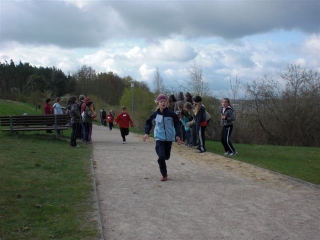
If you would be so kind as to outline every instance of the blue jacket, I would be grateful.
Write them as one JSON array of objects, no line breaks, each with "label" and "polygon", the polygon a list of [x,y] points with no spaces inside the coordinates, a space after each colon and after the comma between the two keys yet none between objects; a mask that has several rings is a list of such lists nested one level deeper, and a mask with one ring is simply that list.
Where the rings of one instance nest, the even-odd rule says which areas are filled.
[{"label": "blue jacket", "polygon": [[159,109],[152,114],[146,122],[145,129],[145,133],[149,135],[152,128],[154,124],[155,125],[154,130],[154,136],[157,141],[175,141],[176,136],[180,136],[180,122],[178,116],[172,111],[167,108],[165,108],[162,115]]}]

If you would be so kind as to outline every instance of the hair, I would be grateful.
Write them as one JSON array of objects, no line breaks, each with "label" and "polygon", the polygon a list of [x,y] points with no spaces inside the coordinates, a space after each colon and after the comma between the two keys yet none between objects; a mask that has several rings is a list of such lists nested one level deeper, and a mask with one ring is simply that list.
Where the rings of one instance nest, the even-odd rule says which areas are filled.
[{"label": "hair", "polygon": [[184,103],[180,101],[179,103],[178,101],[178,106],[177,107],[181,109],[182,111],[184,107]]},{"label": "hair", "polygon": [[126,110],[126,108],[127,107],[123,106],[122,105],[121,110]]},{"label": "hair", "polygon": [[168,102],[171,103],[177,102],[177,101],[176,97],[172,94],[170,96],[169,94]]},{"label": "hair", "polygon": [[74,104],[76,102],[77,98],[76,96],[71,96],[68,101],[69,103]]},{"label": "hair", "polygon": [[189,102],[187,102],[184,104],[184,108],[190,109],[191,111],[192,107],[192,104]]},{"label": "hair", "polygon": [[79,95],[79,101],[80,101],[85,99],[85,95]]},{"label": "hair", "polygon": [[49,99],[48,97],[45,102],[48,103],[51,101],[50,97]]},{"label": "hair", "polygon": [[87,108],[88,107],[92,104],[94,103],[92,101],[88,101],[86,104]]},{"label": "hair", "polygon": [[57,97],[56,100],[56,102],[60,102],[61,98],[60,100],[60,97]]},{"label": "hair", "polygon": [[193,98],[190,92],[186,92],[185,95],[185,100],[188,102],[192,103],[193,102]]},{"label": "hair", "polygon": [[229,98],[223,98],[222,101],[226,101],[228,103],[228,107],[229,105],[232,109],[232,106],[231,106]]}]

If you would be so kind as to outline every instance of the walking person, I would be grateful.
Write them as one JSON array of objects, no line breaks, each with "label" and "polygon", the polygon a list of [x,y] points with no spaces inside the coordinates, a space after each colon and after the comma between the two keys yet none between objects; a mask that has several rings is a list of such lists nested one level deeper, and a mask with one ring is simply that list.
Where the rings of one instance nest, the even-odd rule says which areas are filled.
[{"label": "walking person", "polygon": [[76,142],[77,137],[77,133],[80,119],[81,117],[78,105],[77,104],[77,98],[76,96],[72,96],[71,98],[70,96],[69,103],[71,104],[71,108],[69,113],[71,118],[72,131],[71,134],[70,143],[70,147],[79,147]]},{"label": "walking person", "polygon": [[146,122],[145,129],[145,134],[142,138],[144,142],[148,137],[153,126],[153,122],[155,121],[154,134],[156,141],[156,145],[155,149],[158,156],[158,162],[160,171],[162,176],[161,181],[166,181],[168,177],[166,162],[170,157],[171,152],[172,142],[176,140],[180,144],[180,121],[176,113],[168,109],[168,98],[164,94],[160,94],[156,99],[155,102],[157,106],[157,110],[154,112],[152,114]]},{"label": "walking person", "polygon": [[105,110],[103,108],[101,112],[100,111],[101,116],[100,114],[101,121],[101,125],[103,126],[106,126],[106,115],[107,115]]},{"label": "walking person", "polygon": [[121,136],[123,140],[123,144],[127,143],[126,142],[126,136],[129,135],[129,125],[132,127],[134,127],[134,125],[130,115],[129,114],[126,110],[126,107],[123,106],[121,109],[121,111],[117,116],[115,119],[115,125],[119,124]]},{"label": "walking person", "polygon": [[114,116],[111,110],[110,110],[107,116],[106,115],[106,120],[108,123],[109,131],[112,131],[114,119]]},{"label": "walking person", "polygon": [[222,132],[221,141],[225,151],[224,155],[228,155],[232,156],[237,154],[237,152],[230,141],[230,137],[233,129],[233,121],[235,120],[234,113],[233,109],[228,98],[224,98],[222,101],[221,116],[221,120]]},{"label": "walking person", "polygon": [[91,131],[93,130],[89,128],[92,128],[92,122],[94,118],[94,113],[93,115],[92,108],[93,102],[91,101],[87,101],[86,104],[86,106],[83,111],[82,116],[82,121],[86,127],[87,132],[86,130],[84,137],[83,138],[83,142],[89,144],[91,144],[92,143],[91,138],[90,130]]}]

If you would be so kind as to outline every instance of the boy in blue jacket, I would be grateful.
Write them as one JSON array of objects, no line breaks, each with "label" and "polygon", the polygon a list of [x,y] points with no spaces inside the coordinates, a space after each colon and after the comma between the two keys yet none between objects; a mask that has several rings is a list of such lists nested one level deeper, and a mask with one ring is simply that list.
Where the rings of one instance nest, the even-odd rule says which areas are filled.
[{"label": "boy in blue jacket", "polygon": [[160,94],[156,99],[155,102],[157,105],[157,109],[149,118],[146,122],[145,129],[145,134],[143,137],[143,142],[147,139],[154,124],[154,136],[156,141],[156,145],[155,149],[158,156],[158,162],[160,170],[162,176],[161,181],[166,181],[168,177],[167,170],[166,162],[164,162],[170,158],[172,142],[176,140],[180,144],[180,124],[178,116],[172,111],[168,109],[168,98],[164,94]]}]

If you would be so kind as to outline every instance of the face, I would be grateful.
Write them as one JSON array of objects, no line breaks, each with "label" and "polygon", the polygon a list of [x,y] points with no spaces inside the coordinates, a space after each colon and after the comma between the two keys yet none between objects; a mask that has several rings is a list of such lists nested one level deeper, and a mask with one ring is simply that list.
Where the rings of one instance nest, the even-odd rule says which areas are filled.
[{"label": "face", "polygon": [[163,99],[164,100],[160,100],[158,103],[159,108],[162,109],[166,108],[168,103],[167,100]]},{"label": "face", "polygon": [[225,100],[222,100],[222,107],[226,108],[229,104],[227,100],[223,99]]}]

